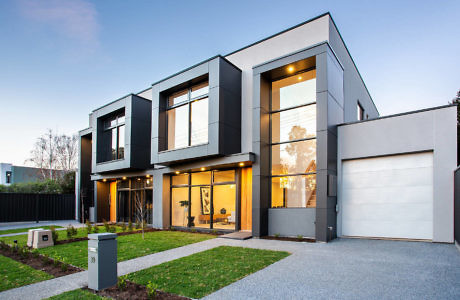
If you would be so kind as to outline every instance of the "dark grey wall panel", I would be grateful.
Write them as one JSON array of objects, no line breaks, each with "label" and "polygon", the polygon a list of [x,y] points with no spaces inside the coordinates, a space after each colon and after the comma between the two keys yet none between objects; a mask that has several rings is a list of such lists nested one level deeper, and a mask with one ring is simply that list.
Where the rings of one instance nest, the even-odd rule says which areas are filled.
[{"label": "dark grey wall panel", "polygon": [[269,226],[268,234],[272,236],[278,234],[282,236],[288,236],[295,237],[299,235],[304,237],[315,238],[315,232],[316,208],[270,208],[268,211],[268,228]]},{"label": "dark grey wall panel", "polygon": [[[152,119],[151,151],[150,160],[152,164],[162,164],[167,165],[212,156],[219,156],[237,153],[241,151],[241,71],[223,58],[218,56],[155,84],[153,88]],[[173,92],[189,86],[206,78],[209,82],[208,133],[208,143],[204,145],[192,146],[180,149],[167,150],[167,123],[166,110],[167,96]]]}]

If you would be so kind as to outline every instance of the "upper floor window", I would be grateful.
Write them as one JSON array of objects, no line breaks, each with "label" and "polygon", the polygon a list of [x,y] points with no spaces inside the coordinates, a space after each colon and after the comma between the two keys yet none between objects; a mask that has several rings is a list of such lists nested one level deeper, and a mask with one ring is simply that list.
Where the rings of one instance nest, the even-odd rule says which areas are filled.
[{"label": "upper floor window", "polygon": [[168,97],[167,110],[167,122],[168,150],[181,148],[208,143],[208,110],[209,102],[208,98],[209,88],[208,82],[204,82],[190,88],[173,93]]},{"label": "upper floor window", "polygon": [[364,120],[364,117],[365,113],[364,109],[358,101],[357,103],[357,120],[359,121]]},{"label": "upper floor window", "polygon": [[108,152],[109,150],[109,160],[124,159],[125,137],[125,116],[124,112],[108,118],[104,121],[104,134],[105,138]]},{"label": "upper floor window", "polygon": [[275,208],[282,207],[316,207],[316,71],[312,70],[272,82],[271,91],[271,106],[270,115],[271,137],[271,175],[272,186],[271,207]]}]

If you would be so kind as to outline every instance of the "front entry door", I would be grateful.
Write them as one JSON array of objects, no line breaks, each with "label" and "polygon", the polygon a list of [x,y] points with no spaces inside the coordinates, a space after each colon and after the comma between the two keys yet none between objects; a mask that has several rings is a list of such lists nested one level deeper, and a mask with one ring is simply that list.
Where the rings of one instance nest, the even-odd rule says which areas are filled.
[{"label": "front entry door", "polygon": [[114,182],[110,182],[110,200],[109,205],[110,203],[110,222],[116,222],[116,201],[117,189],[117,185],[116,181],[112,181]]}]

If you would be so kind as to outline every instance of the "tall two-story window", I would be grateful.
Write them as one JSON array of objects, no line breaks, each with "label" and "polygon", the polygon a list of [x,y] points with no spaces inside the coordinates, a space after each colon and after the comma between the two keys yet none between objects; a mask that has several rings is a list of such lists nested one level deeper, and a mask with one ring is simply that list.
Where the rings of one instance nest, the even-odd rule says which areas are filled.
[{"label": "tall two-story window", "polygon": [[115,160],[124,158],[125,134],[125,116],[124,112],[106,119],[104,122],[104,135],[108,137],[107,140],[109,141],[108,146],[109,155],[108,156],[109,160]]},{"label": "tall two-story window", "polygon": [[271,175],[272,189],[271,208],[290,207],[316,207],[316,70],[312,70],[272,82],[271,93],[270,121],[271,127]]},{"label": "tall two-story window", "polygon": [[209,89],[208,82],[204,82],[187,89],[171,94],[168,98],[167,117],[167,122],[168,150],[181,148],[208,143],[208,97]]}]

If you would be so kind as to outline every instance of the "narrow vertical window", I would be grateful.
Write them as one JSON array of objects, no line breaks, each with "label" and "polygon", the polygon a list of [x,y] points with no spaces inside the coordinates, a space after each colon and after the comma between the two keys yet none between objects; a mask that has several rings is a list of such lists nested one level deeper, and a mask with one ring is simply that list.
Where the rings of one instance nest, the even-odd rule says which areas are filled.
[{"label": "narrow vertical window", "polygon": [[316,71],[312,70],[272,82],[270,119],[271,129],[271,169],[272,185],[271,208],[298,207],[316,207]]},{"label": "narrow vertical window", "polygon": [[110,117],[104,120],[104,149],[106,149],[106,156],[105,161],[115,160],[124,158],[125,140],[125,117],[124,112]]},{"label": "narrow vertical window", "polygon": [[357,105],[357,120],[359,121],[364,120],[364,117],[365,113],[364,109],[359,102],[358,100]]}]

